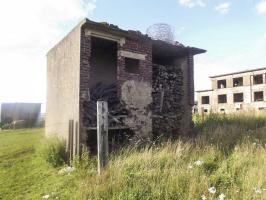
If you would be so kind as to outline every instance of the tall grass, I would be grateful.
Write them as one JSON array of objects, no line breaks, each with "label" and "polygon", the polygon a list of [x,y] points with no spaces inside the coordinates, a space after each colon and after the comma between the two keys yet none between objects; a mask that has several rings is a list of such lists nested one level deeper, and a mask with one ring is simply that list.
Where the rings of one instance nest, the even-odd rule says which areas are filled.
[{"label": "tall grass", "polygon": [[[47,160],[56,166],[64,163],[60,152],[65,148],[62,143],[54,142],[43,143],[42,130],[9,131],[0,133],[0,199],[42,199],[42,195],[49,195],[49,199],[88,199],[95,200],[106,199],[136,200],[156,199],[200,200],[203,194],[208,199],[218,199],[219,195],[223,193],[227,199],[238,200],[262,200],[266,198],[266,116],[253,114],[235,115],[216,115],[212,114],[203,118],[194,115],[195,123],[195,137],[182,137],[175,141],[166,141],[159,144],[152,144],[143,148],[128,147],[115,154],[112,154],[108,166],[101,175],[97,175],[96,157],[90,155],[85,151],[80,158],[76,158],[72,164],[75,168],[74,172],[63,174],[58,172],[67,166],[53,167],[49,164],[39,155],[38,150],[41,143],[47,147],[46,153],[53,156]],[[213,195],[208,189],[213,187],[217,190]]]},{"label": "tall grass", "polygon": [[[250,200],[251,199],[266,199],[266,150],[265,145],[266,137],[265,133],[266,121],[266,116],[244,115],[239,116],[235,115],[210,115],[195,122],[195,130],[197,134],[196,138],[189,138],[180,139],[174,142],[166,142],[159,146],[155,146],[138,150],[131,148],[124,149],[120,154],[113,156],[107,168],[102,175],[98,176],[93,175],[86,178],[80,185],[76,194],[78,199],[185,199],[201,199],[203,194],[209,199],[217,199],[222,192],[228,199]],[[212,194],[207,190],[211,187],[216,187],[216,193]]]}]

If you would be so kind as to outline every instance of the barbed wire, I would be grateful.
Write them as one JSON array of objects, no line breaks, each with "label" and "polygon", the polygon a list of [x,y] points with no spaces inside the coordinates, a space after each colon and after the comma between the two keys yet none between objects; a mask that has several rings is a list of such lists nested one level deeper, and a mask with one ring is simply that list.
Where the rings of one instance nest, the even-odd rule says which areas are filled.
[{"label": "barbed wire", "polygon": [[150,26],[146,31],[147,35],[153,39],[156,40],[160,40],[173,44],[175,43],[175,39],[174,28],[169,25],[165,23],[157,23],[155,24]]}]

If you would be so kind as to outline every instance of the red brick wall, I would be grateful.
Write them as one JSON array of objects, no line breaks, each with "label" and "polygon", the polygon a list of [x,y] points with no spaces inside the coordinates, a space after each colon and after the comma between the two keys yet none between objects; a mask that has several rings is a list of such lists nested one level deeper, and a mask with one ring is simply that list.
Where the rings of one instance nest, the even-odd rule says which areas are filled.
[{"label": "red brick wall", "polygon": [[118,64],[117,79],[120,86],[124,81],[131,80],[145,81],[151,84],[152,80],[152,45],[150,39],[146,37],[134,35],[132,38],[126,40],[125,44],[122,46],[118,45],[118,50],[123,50],[146,55],[146,59],[144,60],[140,60],[140,68],[139,74],[127,73],[125,70],[125,58],[121,56],[118,56]]}]

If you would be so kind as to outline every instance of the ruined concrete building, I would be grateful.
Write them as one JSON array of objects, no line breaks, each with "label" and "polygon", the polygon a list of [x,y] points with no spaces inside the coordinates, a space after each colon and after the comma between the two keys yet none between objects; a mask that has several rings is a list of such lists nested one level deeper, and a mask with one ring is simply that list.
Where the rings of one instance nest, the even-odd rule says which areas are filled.
[{"label": "ruined concrete building", "polygon": [[200,114],[209,113],[211,112],[216,113],[230,113],[244,111],[258,111],[266,109],[266,73],[266,68],[258,68],[260,69],[255,69],[213,76],[210,77],[212,82],[212,90],[205,90],[197,91],[198,95],[198,110]]},{"label": "ruined concrete building", "polygon": [[[192,47],[187,47],[179,43],[173,44],[158,40],[154,40],[138,31],[125,31],[114,25],[105,23],[98,23],[86,19],[80,23],[58,44],[47,53],[47,94],[46,135],[57,134],[67,141],[71,139],[75,148],[79,148],[80,144],[88,146],[95,144],[96,120],[96,100],[108,100],[109,111],[110,133],[121,134],[127,132],[141,138],[151,139],[161,135],[169,135],[174,136],[188,133],[192,126],[191,111],[194,101],[193,56],[206,51],[201,49]],[[69,128],[74,135],[69,135]]]}]

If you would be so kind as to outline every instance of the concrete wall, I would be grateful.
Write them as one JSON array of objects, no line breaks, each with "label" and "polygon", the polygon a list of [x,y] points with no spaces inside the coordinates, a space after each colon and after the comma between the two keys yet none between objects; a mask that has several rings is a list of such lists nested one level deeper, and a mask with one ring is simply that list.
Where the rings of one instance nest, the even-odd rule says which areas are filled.
[{"label": "concrete wall", "polygon": [[64,139],[68,141],[68,136],[69,122],[70,118],[76,122],[79,122],[79,107],[80,65],[80,26],[78,26],[68,34],[61,42],[48,52],[47,57],[47,95],[46,126],[46,135],[49,136],[55,134]]},{"label": "concrete wall", "polygon": [[184,114],[183,114],[181,122],[181,134],[187,134],[191,133],[193,125],[192,118],[192,108],[194,105],[194,59],[192,55],[187,55],[187,57],[183,57],[183,58],[179,60],[181,68],[183,72],[183,86],[182,90],[184,91],[184,96],[182,100],[182,105]]},{"label": "concrete wall", "polygon": [[[210,111],[215,112],[224,112],[220,109],[224,109],[226,113],[230,113],[240,111],[258,110],[265,107],[266,109],[266,83],[265,76],[266,70],[258,70],[260,71],[249,72],[237,74],[230,75],[214,78],[212,80],[213,91],[198,92],[198,108],[201,115],[204,109],[207,109],[209,113]],[[254,92],[258,91],[264,91],[264,101],[260,102],[254,102]],[[253,75],[263,74],[264,84],[260,84],[256,85],[253,84]],[[239,77],[243,77],[243,86],[233,87],[233,78],[237,78]],[[238,103],[234,102],[233,98],[235,93],[243,93],[244,101]],[[227,83],[227,88],[217,89],[217,81],[222,79],[226,79]],[[218,103],[218,96],[218,95],[227,94],[227,103]],[[202,105],[201,98],[203,96],[210,96],[210,105]]]}]

